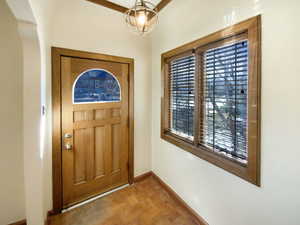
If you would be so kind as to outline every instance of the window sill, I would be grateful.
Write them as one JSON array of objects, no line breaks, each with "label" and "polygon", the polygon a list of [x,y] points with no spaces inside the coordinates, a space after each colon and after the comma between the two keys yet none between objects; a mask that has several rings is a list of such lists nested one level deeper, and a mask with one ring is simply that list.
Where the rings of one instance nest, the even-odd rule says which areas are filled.
[{"label": "window sill", "polygon": [[202,146],[197,146],[192,142],[183,138],[178,137],[177,135],[173,134],[168,131],[162,131],[161,136],[162,139],[186,151],[191,153],[196,156],[213,164],[218,167],[223,169],[255,185],[260,186],[259,179],[257,179],[257,176],[252,176],[253,174],[248,166],[237,161],[226,157],[221,154],[216,153]]}]

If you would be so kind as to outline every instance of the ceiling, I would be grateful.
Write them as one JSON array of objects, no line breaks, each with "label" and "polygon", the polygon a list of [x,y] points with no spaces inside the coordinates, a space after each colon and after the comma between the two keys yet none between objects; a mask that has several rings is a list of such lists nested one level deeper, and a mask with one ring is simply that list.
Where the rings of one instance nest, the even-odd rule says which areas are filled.
[{"label": "ceiling", "polygon": [[[117,4],[127,8],[130,8],[134,6],[136,0],[107,0],[109,1]],[[147,0],[149,1],[155,5],[156,5],[162,0]]]}]

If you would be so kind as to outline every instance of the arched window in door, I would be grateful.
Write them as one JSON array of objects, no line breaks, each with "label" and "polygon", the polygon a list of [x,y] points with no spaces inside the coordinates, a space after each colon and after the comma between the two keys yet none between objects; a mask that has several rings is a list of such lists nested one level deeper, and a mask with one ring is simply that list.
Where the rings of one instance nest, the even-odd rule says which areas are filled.
[{"label": "arched window in door", "polygon": [[98,103],[115,102],[119,102],[121,99],[121,91],[119,82],[115,76],[109,72],[105,70],[101,69],[91,69],[93,70],[88,70],[84,72],[80,75],[78,77],[75,81],[73,85],[73,104],[88,103]]}]

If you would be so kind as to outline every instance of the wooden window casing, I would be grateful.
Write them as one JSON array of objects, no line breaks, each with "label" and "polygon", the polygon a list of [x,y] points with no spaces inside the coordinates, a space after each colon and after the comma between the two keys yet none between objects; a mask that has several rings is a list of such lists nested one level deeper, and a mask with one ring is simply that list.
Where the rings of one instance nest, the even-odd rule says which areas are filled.
[{"label": "wooden window casing", "polygon": [[[238,176],[255,185],[260,186],[260,124],[261,102],[260,98],[261,84],[261,17],[257,16],[247,20],[177,48],[162,54],[162,88],[161,115],[161,138],[223,169]],[[204,75],[203,68],[203,55],[205,51],[216,48],[236,43],[247,39],[248,57],[247,116],[247,163],[242,163],[235,159],[230,158],[210,150],[203,145],[201,137],[203,132],[202,121],[204,117],[203,106],[203,81]],[[171,124],[170,107],[171,96],[170,85],[170,62],[190,55],[195,55],[195,86],[194,88],[195,102],[193,124],[194,124],[193,139],[188,139],[176,134],[172,133],[170,125]]]}]

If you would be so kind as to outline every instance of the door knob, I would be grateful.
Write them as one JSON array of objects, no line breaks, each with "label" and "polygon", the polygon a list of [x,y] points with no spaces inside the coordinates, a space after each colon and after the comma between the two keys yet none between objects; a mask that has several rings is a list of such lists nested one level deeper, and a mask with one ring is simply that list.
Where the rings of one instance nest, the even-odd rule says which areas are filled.
[{"label": "door knob", "polygon": [[70,143],[66,143],[65,145],[65,149],[68,150],[72,150],[72,145]]}]

